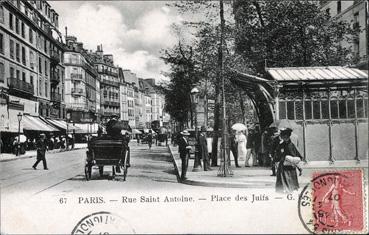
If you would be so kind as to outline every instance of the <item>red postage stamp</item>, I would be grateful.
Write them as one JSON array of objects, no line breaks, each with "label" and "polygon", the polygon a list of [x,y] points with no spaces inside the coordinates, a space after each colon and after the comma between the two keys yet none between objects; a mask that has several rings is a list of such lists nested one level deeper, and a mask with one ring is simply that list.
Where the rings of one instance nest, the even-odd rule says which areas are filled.
[{"label": "red postage stamp", "polygon": [[337,171],[329,173],[316,173],[312,182],[312,195],[313,203],[312,203],[314,219],[314,232],[321,233],[339,231],[356,232],[364,230],[363,183],[363,172],[360,170],[346,170],[344,171]]}]

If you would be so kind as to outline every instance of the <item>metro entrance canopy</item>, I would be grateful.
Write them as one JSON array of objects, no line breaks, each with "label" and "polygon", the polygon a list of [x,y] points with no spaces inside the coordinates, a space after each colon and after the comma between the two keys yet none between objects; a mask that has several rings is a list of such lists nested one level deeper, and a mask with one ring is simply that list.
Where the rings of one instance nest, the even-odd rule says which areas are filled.
[{"label": "metro entrance canopy", "polygon": [[368,77],[367,72],[354,68],[334,66],[326,67],[297,67],[275,68],[266,68],[267,76],[263,78],[235,71],[232,81],[243,89],[254,103],[262,130],[268,127],[274,120],[285,119],[295,120],[300,126],[294,131],[302,140],[303,144],[300,148],[300,152],[305,156],[306,160],[338,160],[367,158],[368,141],[367,137],[368,99]]}]

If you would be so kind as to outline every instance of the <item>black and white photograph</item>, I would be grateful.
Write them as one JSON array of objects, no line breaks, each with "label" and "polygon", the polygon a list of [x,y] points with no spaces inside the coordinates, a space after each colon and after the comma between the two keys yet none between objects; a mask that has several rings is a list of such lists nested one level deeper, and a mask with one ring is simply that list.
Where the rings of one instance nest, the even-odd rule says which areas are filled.
[{"label": "black and white photograph", "polygon": [[156,1],[134,0],[71,1],[63,0],[0,0],[0,234],[316,234],[367,234],[369,221],[368,190],[368,42],[369,0],[190,0]]}]

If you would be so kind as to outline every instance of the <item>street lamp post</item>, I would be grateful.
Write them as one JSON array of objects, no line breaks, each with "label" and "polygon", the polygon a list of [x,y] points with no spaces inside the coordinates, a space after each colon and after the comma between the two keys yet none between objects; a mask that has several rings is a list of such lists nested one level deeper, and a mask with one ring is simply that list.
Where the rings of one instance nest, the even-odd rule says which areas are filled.
[{"label": "street lamp post", "polygon": [[67,151],[69,147],[68,144],[68,133],[69,125],[68,123],[70,119],[70,114],[68,111],[66,114],[66,139],[65,137],[66,141],[66,149]]},{"label": "street lamp post", "polygon": [[223,0],[220,0],[220,17],[221,21],[220,26],[220,46],[219,50],[220,56],[220,75],[222,84],[222,103],[223,109],[222,114],[223,118],[222,127],[222,133],[221,154],[222,156],[221,165],[218,171],[218,176],[221,177],[227,177],[233,175],[233,173],[229,167],[228,165],[229,157],[228,133],[227,128],[226,106],[225,97],[225,80],[223,72],[224,70],[223,54],[224,34],[225,23],[224,16],[224,11]]},{"label": "street lamp post", "polygon": [[18,136],[17,145],[17,149],[16,156],[19,156],[20,150],[20,123],[22,119],[22,113],[19,112],[17,116],[18,122]]},{"label": "street lamp post", "polygon": [[201,169],[201,163],[199,153],[199,146],[198,130],[197,115],[197,111],[198,97],[199,91],[196,87],[191,90],[191,98],[193,105],[194,103],[195,123],[195,141],[196,139],[195,148],[195,157],[193,171],[200,171]]}]

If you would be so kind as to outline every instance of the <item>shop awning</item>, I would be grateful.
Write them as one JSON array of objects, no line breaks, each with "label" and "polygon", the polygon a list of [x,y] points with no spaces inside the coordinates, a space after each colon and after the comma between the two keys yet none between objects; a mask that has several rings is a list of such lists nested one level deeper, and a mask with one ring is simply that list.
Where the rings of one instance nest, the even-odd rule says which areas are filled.
[{"label": "shop awning", "polygon": [[58,131],[58,129],[57,129],[43,121],[40,117],[27,115],[24,115],[22,119],[23,125],[23,130],[30,131],[34,131],[49,132]]},{"label": "shop awning", "polygon": [[[58,128],[64,130],[64,132],[67,128],[67,124],[66,121],[62,120],[58,120],[52,119],[47,118],[46,121]],[[72,122],[71,124],[70,122],[68,125],[68,131],[77,130],[80,128],[73,126]]]},{"label": "shop awning", "polygon": [[[92,124],[84,123],[77,123],[73,124],[77,129],[75,131],[75,133],[79,133],[88,134],[97,133],[98,129],[98,124],[96,123],[90,123]],[[69,126],[71,126],[70,124]]]}]

